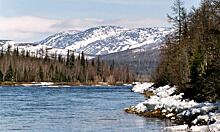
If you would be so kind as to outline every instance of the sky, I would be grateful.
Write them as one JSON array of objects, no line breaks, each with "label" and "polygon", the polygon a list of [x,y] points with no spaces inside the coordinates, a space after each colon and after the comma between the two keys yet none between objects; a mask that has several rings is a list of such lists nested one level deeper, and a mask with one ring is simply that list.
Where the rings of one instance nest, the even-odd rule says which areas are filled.
[{"label": "sky", "polygon": [[[171,7],[175,0],[0,0],[0,39],[5,39],[21,41],[31,41],[29,42],[39,41],[45,38],[49,35],[59,32],[69,30],[83,30],[87,29],[91,27],[99,26],[108,25],[120,26],[125,28],[152,27],[171,26],[171,24],[167,22],[167,14],[171,14]],[[185,5],[188,10],[193,6],[198,7],[201,0],[184,0]]]}]

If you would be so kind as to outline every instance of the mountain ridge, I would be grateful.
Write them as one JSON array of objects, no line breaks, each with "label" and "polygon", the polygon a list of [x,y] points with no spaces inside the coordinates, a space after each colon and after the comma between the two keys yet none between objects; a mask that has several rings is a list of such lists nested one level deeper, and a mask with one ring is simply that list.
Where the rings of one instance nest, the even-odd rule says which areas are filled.
[{"label": "mountain ridge", "polygon": [[20,52],[24,50],[36,55],[39,50],[45,50],[49,54],[56,54],[56,55],[60,54],[64,56],[67,54],[68,50],[78,54],[82,52],[89,56],[93,56],[102,55],[106,55],[123,51],[134,49],[140,49],[143,51],[146,49],[158,49],[162,46],[160,45],[165,41],[165,37],[172,32],[172,28],[166,27],[139,28],[135,28],[129,29],[121,27],[115,26],[100,26],[96,27],[92,27],[82,31],[76,30],[69,30],[62,32],[57,33],[49,36],[43,40],[36,42],[31,43],[25,42],[17,42],[10,40],[0,40],[0,47],[7,48],[9,44],[12,49],[18,48]]},{"label": "mountain ridge", "polygon": [[[158,43],[162,43],[164,40],[166,35],[167,35],[172,31],[171,28],[160,27],[148,28],[140,28],[126,29],[121,27],[113,26],[98,26],[100,27],[95,27],[91,28],[72,34],[65,34],[61,36],[56,36],[56,34],[49,37],[39,42],[38,41],[38,45],[46,46],[50,46],[53,48],[60,48],[68,50],[71,50],[77,53],[79,53],[84,52],[85,54],[96,55],[104,55],[117,52],[124,51],[129,49],[133,49],[151,44]],[[55,41],[48,41],[47,42],[48,38],[52,38],[53,36]],[[59,32],[58,35],[60,35]]]}]

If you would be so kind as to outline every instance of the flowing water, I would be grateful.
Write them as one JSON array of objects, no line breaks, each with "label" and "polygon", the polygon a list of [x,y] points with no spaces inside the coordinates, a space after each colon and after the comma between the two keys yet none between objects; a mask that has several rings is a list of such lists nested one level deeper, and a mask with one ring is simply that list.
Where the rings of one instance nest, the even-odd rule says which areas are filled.
[{"label": "flowing water", "polygon": [[127,131],[136,132],[140,131],[153,132],[163,131],[162,130],[166,122],[158,119],[146,118],[126,113],[122,110],[130,105],[134,105],[144,100],[143,96],[139,94],[131,92],[131,87],[102,87],[104,86],[96,87],[87,87],[83,86],[75,87],[57,88],[37,86],[31,87],[0,87],[0,131],[16,131],[46,132],[85,132],[103,132],[108,131],[129,132]]}]

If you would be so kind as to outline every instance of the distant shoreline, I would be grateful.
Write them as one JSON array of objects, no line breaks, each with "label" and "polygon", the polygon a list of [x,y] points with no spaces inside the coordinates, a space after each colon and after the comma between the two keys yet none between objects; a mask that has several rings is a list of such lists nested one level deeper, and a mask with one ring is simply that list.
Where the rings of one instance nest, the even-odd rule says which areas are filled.
[{"label": "distant shoreline", "polygon": [[0,86],[51,86],[51,87],[55,86],[53,87],[58,86],[132,86],[132,83],[123,83],[119,82],[111,84],[112,83],[102,82],[95,82],[97,83],[91,82],[86,83],[74,82],[0,82]]}]

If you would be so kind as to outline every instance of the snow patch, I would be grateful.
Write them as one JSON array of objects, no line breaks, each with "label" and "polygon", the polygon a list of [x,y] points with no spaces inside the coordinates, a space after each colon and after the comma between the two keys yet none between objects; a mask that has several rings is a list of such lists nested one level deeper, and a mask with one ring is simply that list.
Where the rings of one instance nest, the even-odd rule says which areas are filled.
[{"label": "snow patch", "polygon": [[134,86],[132,89],[133,92],[141,93],[145,93],[143,92],[150,89],[150,87],[154,84],[152,83],[142,83],[144,84],[139,84]]}]

